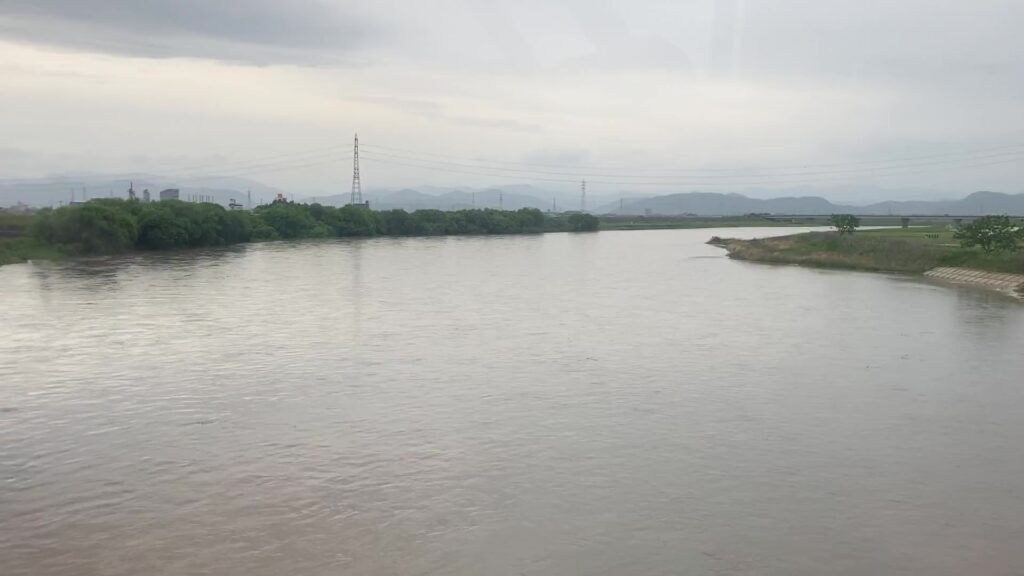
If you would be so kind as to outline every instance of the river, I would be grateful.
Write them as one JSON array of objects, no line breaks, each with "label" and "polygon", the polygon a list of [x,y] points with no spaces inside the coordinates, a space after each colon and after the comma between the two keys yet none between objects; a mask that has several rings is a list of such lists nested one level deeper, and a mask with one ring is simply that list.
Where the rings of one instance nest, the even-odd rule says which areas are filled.
[{"label": "river", "polygon": [[731,261],[705,242],[711,235],[748,237],[783,233],[778,229],[636,231],[501,237],[460,237],[253,244],[224,250],[141,255],[0,268],[0,569],[4,576],[186,574],[249,575],[662,575],[673,574],[886,575],[1024,574],[1024,306],[998,294],[893,275],[802,269]]}]

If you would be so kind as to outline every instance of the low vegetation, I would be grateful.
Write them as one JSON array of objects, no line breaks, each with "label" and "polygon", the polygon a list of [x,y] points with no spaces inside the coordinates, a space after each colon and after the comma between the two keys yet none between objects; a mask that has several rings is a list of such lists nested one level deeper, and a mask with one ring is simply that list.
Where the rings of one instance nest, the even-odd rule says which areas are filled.
[{"label": "low vegetation", "polygon": [[576,232],[596,231],[600,226],[600,220],[596,217],[592,215],[584,213],[575,213],[569,215],[566,219],[566,224],[569,231]]},{"label": "low vegetation", "polygon": [[963,267],[995,272],[1024,273],[1024,253],[1014,250],[988,252],[969,243],[962,244],[954,231],[944,227],[923,227],[919,228],[870,230],[851,235],[834,232],[813,232],[781,237],[751,240],[741,240],[713,238],[711,243],[726,248],[732,258],[762,262],[796,264],[833,268],[920,273],[936,267],[946,266]]},{"label": "low vegetation", "polygon": [[58,258],[61,254],[59,250],[44,245],[30,236],[30,231],[34,218],[28,214],[22,214],[0,211],[0,265],[21,262],[32,259],[51,259]]},{"label": "low vegetation", "polygon": [[33,260],[56,260],[61,258],[66,254],[56,247],[43,244],[30,237],[22,238],[0,238],[0,265],[18,263]]}]

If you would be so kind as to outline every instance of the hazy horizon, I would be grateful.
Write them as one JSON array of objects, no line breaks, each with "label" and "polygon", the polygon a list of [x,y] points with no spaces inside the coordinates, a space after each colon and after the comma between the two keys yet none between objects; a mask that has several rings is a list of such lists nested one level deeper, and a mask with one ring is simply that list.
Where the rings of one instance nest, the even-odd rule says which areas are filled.
[{"label": "hazy horizon", "polygon": [[821,195],[835,201],[868,203],[881,199],[858,190],[908,190],[906,199],[950,199],[981,189],[1020,194],[1024,174],[1023,43],[1016,31],[1024,6],[1010,0],[987,0],[974,3],[910,1],[880,7],[845,1],[780,0],[769,5],[741,0],[563,2],[393,2],[386,5],[340,1],[250,1],[243,16],[226,0],[134,3],[127,0],[0,0],[0,131],[0,179],[40,177],[74,172],[166,174],[171,177],[240,176],[302,194],[345,194],[350,186],[352,135],[360,132],[366,190],[528,184],[569,194],[587,177],[590,195],[654,195],[698,190],[759,195],[755,190],[850,190],[846,196]]}]

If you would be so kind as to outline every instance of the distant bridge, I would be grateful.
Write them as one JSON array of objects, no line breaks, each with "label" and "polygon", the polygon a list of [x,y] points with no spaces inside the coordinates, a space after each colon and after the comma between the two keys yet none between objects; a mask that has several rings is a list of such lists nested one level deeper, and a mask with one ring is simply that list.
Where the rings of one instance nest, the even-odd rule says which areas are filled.
[{"label": "distant bridge", "polygon": [[[959,224],[963,222],[969,222],[981,216],[979,215],[894,215],[890,214],[876,215],[868,215],[856,214],[863,224],[885,226],[915,225]],[[787,215],[783,214],[757,214],[757,216],[771,222],[781,222],[801,224],[824,223],[830,218],[831,214],[820,214],[816,215],[800,214]],[[1024,221],[1023,217],[1011,217],[1016,218]]]}]

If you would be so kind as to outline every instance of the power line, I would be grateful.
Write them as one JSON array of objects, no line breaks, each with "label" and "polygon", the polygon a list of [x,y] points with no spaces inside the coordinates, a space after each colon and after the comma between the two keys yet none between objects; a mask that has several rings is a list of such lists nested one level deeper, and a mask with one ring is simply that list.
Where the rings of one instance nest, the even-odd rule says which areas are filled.
[{"label": "power line", "polygon": [[[249,170],[249,172],[262,173],[266,173],[291,170],[324,165],[338,162],[338,158],[333,156],[318,161],[278,166],[269,166],[262,168],[256,168]],[[221,175],[219,176],[205,176],[194,178],[179,179],[178,181],[186,182],[211,179],[212,180],[239,177],[236,175]]]},{"label": "power line", "polygon": [[[824,180],[846,180],[866,174],[852,174],[844,176],[834,176],[830,178],[808,177],[793,179],[780,179],[769,177],[764,177],[746,182],[677,179],[658,181],[632,181],[590,180],[594,184],[617,186],[677,186],[700,187],[725,186],[733,187],[746,186],[760,186],[776,184],[820,183]],[[498,175],[492,172],[448,167],[418,162],[410,162],[378,157],[377,153],[369,154],[363,152],[362,157],[374,162],[451,173],[494,177]],[[535,177],[527,175],[506,175],[501,176],[512,179],[526,181],[560,183],[574,183],[578,181],[574,178]],[[911,170],[890,168],[886,170],[878,170],[865,175],[878,176],[889,176],[921,173],[935,171],[911,166]],[[1024,160],[1021,156],[972,164],[968,163],[957,168],[975,168],[1016,162]]]},{"label": "power line", "polygon": [[224,169],[225,166],[230,166],[240,164],[259,164],[270,161],[281,160],[286,158],[295,159],[290,157],[302,157],[312,155],[320,155],[328,153],[336,153],[338,150],[351,149],[350,145],[337,145],[335,146],[323,147],[302,151],[279,154],[236,161],[226,161],[176,169],[177,172],[182,172],[186,173],[199,171],[201,172],[211,169]]},{"label": "power line", "polygon": [[[631,168],[629,173],[588,172],[595,184],[622,186],[756,186],[776,184],[815,183],[825,180],[841,180],[859,176],[872,176],[876,177],[931,172],[937,167],[965,168],[980,167],[1024,161],[1024,142],[967,151],[893,159],[866,160],[858,162],[804,165],[794,172],[791,168],[773,167],[754,169],[732,168],[674,169],[660,173],[637,173]],[[569,183],[578,182],[578,171],[573,172],[564,167],[559,170],[536,170],[528,166],[548,166],[541,164],[481,160],[467,161],[427,151],[416,152],[380,145],[363,145],[363,157],[372,161],[433,171],[507,178],[536,182]],[[332,146],[291,153],[270,155],[246,160],[194,166],[166,179],[184,183],[237,177],[224,172],[251,174],[295,170],[337,162],[338,154],[355,150],[347,146]],[[55,177],[48,180],[28,180],[27,185],[66,184],[80,182],[81,178]],[[128,180],[139,174],[112,174],[108,178]],[[842,168],[833,170],[807,170],[814,168]],[[582,167],[572,166],[572,171]]]},{"label": "power line", "polygon": [[[940,166],[945,164],[997,158],[1024,154],[1024,144],[1020,150],[1013,151],[1009,150],[991,154],[972,157],[954,158],[944,160],[922,161],[890,166],[853,168],[842,170],[804,171],[783,173],[747,174],[689,174],[685,173],[656,175],[647,174],[631,175],[633,174],[590,173],[594,176],[622,179],[662,180],[676,182],[688,178],[698,178],[710,180],[722,180],[742,178],[776,178],[849,174],[868,174],[884,170],[928,166]],[[364,146],[364,149],[376,155],[399,160],[419,162],[428,164],[505,173],[548,176],[570,177],[579,172],[557,171],[546,171],[483,165],[479,164],[426,159],[408,155],[393,154],[374,150],[375,146]]]},{"label": "power line", "polygon": [[[332,149],[320,149],[318,154],[311,155],[307,154],[290,159],[259,163],[248,161],[246,165],[236,167],[229,164],[228,167],[197,174],[181,173],[165,176],[156,175],[162,179],[177,182],[192,182],[204,180],[214,180],[238,177],[238,172],[251,173],[263,173],[316,166],[336,162],[339,154],[346,154],[352,147],[337,152]],[[62,176],[45,179],[25,179],[28,185],[67,184],[80,183],[88,178]],[[124,180],[127,184],[132,179],[136,179],[141,175],[137,172],[129,173],[109,174],[103,176],[113,181]],[[0,183],[11,183],[22,179],[0,180]],[[224,174],[225,171],[235,172],[235,174]]]},{"label": "power line", "polygon": [[326,149],[316,154],[288,159],[269,162],[262,162],[258,163],[252,162],[246,165],[238,166],[230,166],[189,175],[186,171],[184,175],[189,177],[190,180],[200,180],[205,178],[222,176],[225,171],[231,171],[235,172],[242,171],[263,171],[268,168],[284,167],[286,168],[297,163],[301,164],[321,160],[325,163],[332,161],[337,161],[339,155],[352,151],[351,147],[338,151],[335,149]]},{"label": "power line", "polygon": [[[693,173],[705,173],[736,172],[747,173],[752,172],[756,175],[761,172],[779,170],[802,170],[820,168],[833,168],[882,164],[901,164],[907,162],[915,163],[920,161],[956,157],[976,156],[1006,150],[1018,150],[1024,153],[1024,142],[959,151],[897,158],[874,159],[861,161],[780,166],[762,168],[736,167],[683,168],[673,167],[629,167],[630,172],[664,172],[672,176]],[[468,159],[424,151],[417,151],[370,143],[370,148],[392,153],[431,157],[443,160],[481,164],[494,164],[503,167],[516,166],[566,169],[566,164],[533,163],[529,162],[480,159]],[[607,165],[598,166],[573,164],[572,169],[589,171],[607,169]]]}]

